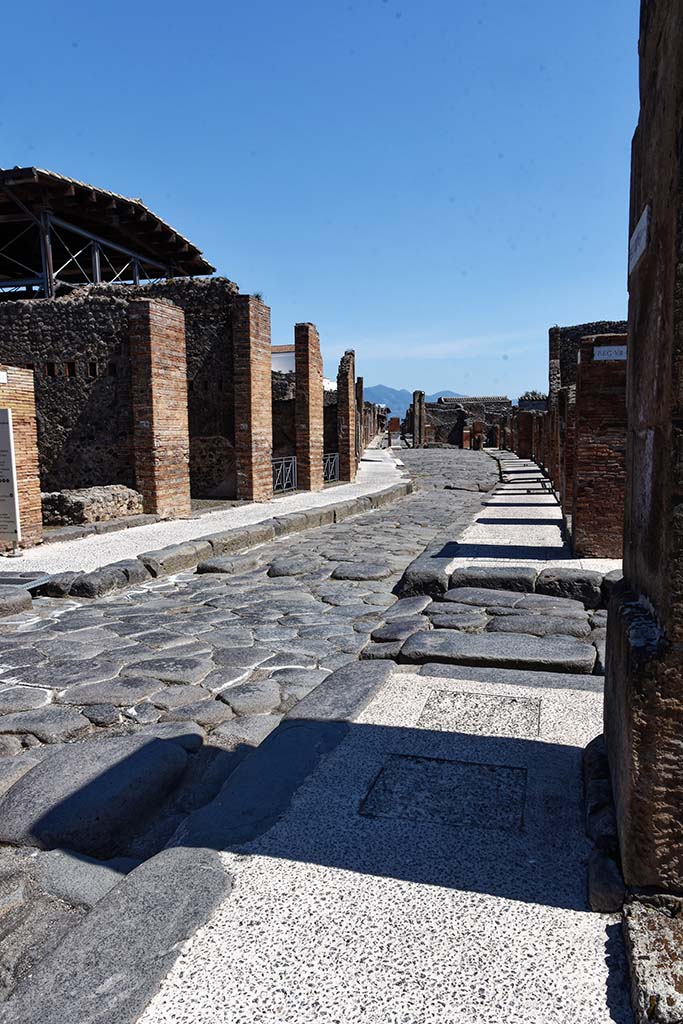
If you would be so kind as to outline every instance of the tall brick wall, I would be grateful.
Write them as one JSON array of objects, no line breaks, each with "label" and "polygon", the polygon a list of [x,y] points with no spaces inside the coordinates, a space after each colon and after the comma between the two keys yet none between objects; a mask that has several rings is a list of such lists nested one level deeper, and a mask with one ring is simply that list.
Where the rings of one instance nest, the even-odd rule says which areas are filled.
[{"label": "tall brick wall", "polygon": [[559,468],[560,484],[559,488],[560,500],[565,516],[571,513],[574,489],[575,437],[575,413],[576,387],[575,385],[560,389],[558,398],[559,432],[561,440],[560,449],[560,464]]},{"label": "tall brick wall", "polygon": [[233,316],[233,346],[235,393],[235,424],[236,490],[238,499],[258,501],[269,500],[272,496],[272,402],[270,309],[256,296],[238,295],[235,300]]},{"label": "tall brick wall", "polygon": [[529,459],[532,457],[533,445],[533,424],[534,416],[532,412],[519,411],[516,416],[517,426],[517,444],[516,451],[520,458]]},{"label": "tall brick wall", "polygon": [[136,487],[142,493],[145,512],[156,513],[166,517],[190,515],[189,441],[187,407],[187,372],[186,367],[184,317],[183,312],[165,301],[137,300],[129,304],[129,329],[134,429],[134,456]]},{"label": "tall brick wall", "polygon": [[608,360],[601,358],[601,348],[626,346],[627,335],[607,335],[584,339],[581,344],[576,390],[576,417],[574,487],[572,514],[572,538],[574,553],[581,557],[621,558],[623,549],[623,531],[625,479],[626,419],[626,360]]},{"label": "tall brick wall", "polygon": [[[14,445],[22,548],[40,543],[43,537],[35,400],[33,371],[5,365],[0,367],[0,373],[7,376],[6,383],[0,378],[0,408],[9,408],[12,412]],[[11,549],[13,544],[6,544],[5,549]]]},{"label": "tall brick wall", "polygon": [[345,352],[339,364],[337,379],[337,428],[339,459],[339,480],[350,482],[355,481],[357,468],[356,455],[356,432],[355,367],[355,353],[350,350]]},{"label": "tall brick wall", "polygon": [[622,868],[627,886],[680,894],[683,890],[683,640],[683,257],[683,132],[683,0],[642,0],[640,29],[640,115],[632,149],[630,234],[633,244],[629,280],[629,314],[627,380],[628,435],[624,544],[624,584],[613,593],[609,608],[605,694],[605,736],[616,807]]},{"label": "tall brick wall", "polygon": [[299,489],[317,491],[323,489],[323,443],[324,421],[323,390],[323,366],[318,333],[316,327],[310,323],[295,324],[296,397],[295,401],[297,473]]}]

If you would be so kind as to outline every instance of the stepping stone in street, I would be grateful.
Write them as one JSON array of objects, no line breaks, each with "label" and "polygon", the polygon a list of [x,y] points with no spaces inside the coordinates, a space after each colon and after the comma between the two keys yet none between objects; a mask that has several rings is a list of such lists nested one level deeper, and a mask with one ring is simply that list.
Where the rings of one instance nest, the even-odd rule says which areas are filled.
[{"label": "stepping stone in street", "polygon": [[560,672],[591,673],[593,669],[596,655],[595,648],[578,640],[553,637],[541,638],[526,634],[511,635],[490,633],[478,635],[457,631],[439,629],[417,632],[404,643],[400,653],[400,662],[423,664],[429,661],[466,665],[549,670]]},{"label": "stepping stone in street", "polygon": [[482,632],[485,628],[487,623],[487,619],[485,615],[479,613],[477,609],[473,608],[470,613],[462,612],[450,614],[446,611],[440,613],[434,612],[430,617],[433,628],[438,629],[447,629],[462,630],[468,632]]}]

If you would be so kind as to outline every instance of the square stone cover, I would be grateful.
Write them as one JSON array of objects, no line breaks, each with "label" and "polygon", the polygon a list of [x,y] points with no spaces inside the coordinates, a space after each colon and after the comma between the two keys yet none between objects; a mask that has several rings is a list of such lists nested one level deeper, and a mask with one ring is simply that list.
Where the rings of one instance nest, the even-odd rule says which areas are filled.
[{"label": "square stone cover", "polygon": [[378,817],[510,831],[521,831],[523,827],[527,769],[517,767],[448,760],[406,755],[389,755],[360,806],[360,814],[369,817]]},{"label": "square stone cover", "polygon": [[518,737],[533,737],[539,734],[540,699],[505,696],[487,695],[468,692],[454,692],[435,690],[430,694],[418,723],[418,727],[444,731],[460,732],[479,735]]}]

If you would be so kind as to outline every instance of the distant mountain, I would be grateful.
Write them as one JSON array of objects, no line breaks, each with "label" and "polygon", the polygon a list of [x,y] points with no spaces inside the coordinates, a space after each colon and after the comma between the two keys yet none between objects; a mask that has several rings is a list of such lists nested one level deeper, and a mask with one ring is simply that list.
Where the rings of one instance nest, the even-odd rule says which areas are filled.
[{"label": "distant mountain", "polygon": [[[383,404],[389,406],[392,415],[403,419],[409,406],[412,402],[412,392],[405,389],[396,389],[382,385],[364,387],[364,399],[376,404]],[[446,390],[425,396],[427,402],[435,402],[440,397],[459,397],[461,393]]]}]

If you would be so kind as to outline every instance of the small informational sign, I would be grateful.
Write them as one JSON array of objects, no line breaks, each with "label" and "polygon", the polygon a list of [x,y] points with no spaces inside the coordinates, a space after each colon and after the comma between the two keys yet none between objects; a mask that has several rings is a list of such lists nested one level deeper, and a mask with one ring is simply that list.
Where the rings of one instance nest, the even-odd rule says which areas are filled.
[{"label": "small informational sign", "polygon": [[21,539],[21,533],[16,468],[11,409],[0,409],[0,542],[7,544],[18,544]]},{"label": "small informational sign", "polygon": [[629,245],[629,275],[634,271],[641,259],[649,244],[650,226],[650,207],[648,204],[644,209],[631,237]]},{"label": "small informational sign", "polygon": [[593,361],[623,361],[627,359],[627,345],[604,346],[596,345],[593,349]]}]

